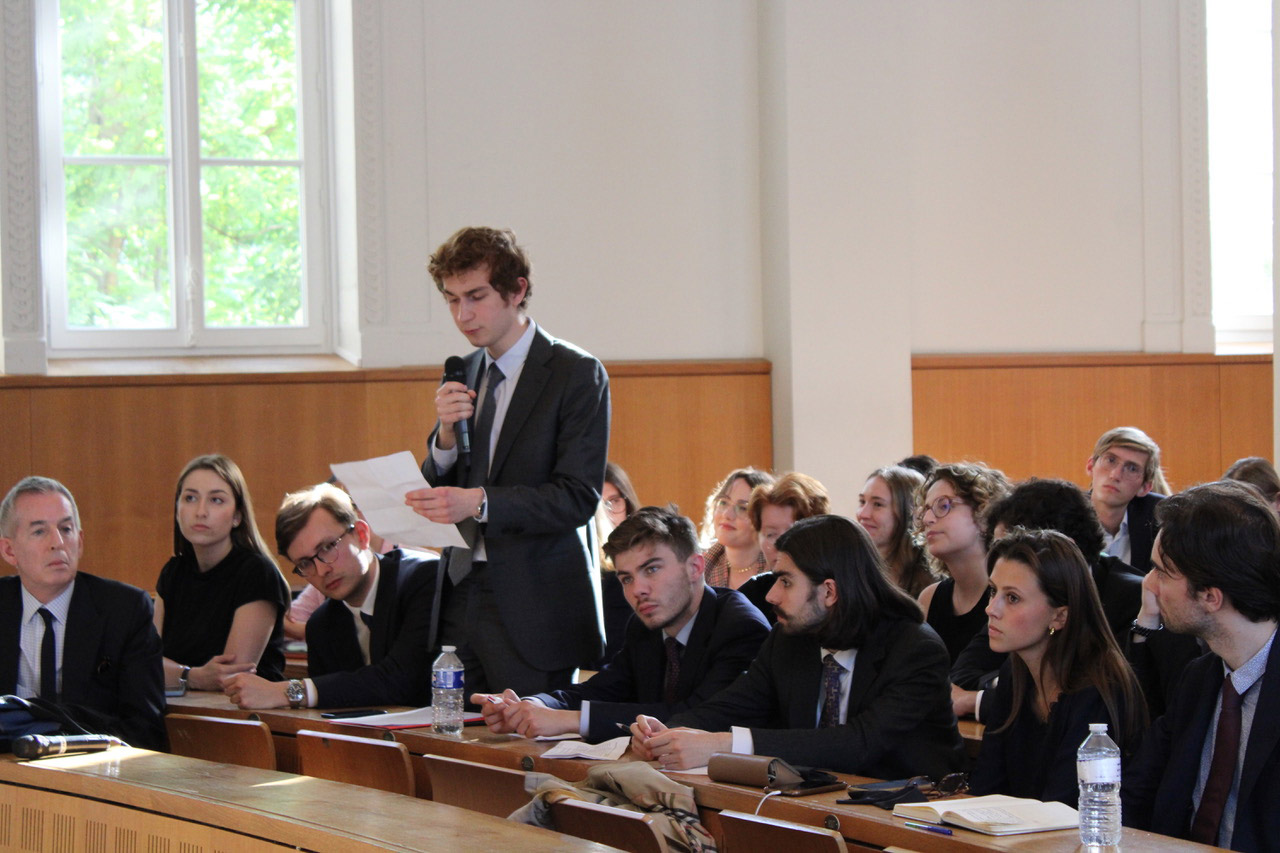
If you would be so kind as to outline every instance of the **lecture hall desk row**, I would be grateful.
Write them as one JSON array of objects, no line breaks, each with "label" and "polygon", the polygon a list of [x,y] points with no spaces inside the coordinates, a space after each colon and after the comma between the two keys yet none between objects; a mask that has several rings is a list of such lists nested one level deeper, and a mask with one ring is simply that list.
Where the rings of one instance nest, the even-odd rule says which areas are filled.
[{"label": "lecture hall desk row", "polygon": [[559,851],[602,853],[614,848],[442,804],[320,779],[121,747],[98,753],[21,762],[10,756],[0,760],[0,849],[67,851],[219,851],[223,853],[270,850],[353,851]]},{"label": "lecture hall desk row", "polygon": [[[705,811],[732,810],[751,813],[759,807],[761,815],[839,830],[849,842],[874,849],[895,846],[926,853],[933,851],[987,851],[1014,850],[1032,853],[1072,853],[1079,848],[1079,832],[1072,830],[996,838],[956,828],[951,838],[909,828],[889,812],[872,806],[836,805],[842,794],[834,792],[797,798],[769,797],[761,806],[762,792],[753,789],[710,781],[706,776],[673,773],[673,777],[694,788],[699,806]],[[392,738],[405,744],[413,755],[442,755],[511,769],[549,773],[571,782],[584,778],[593,761],[548,759],[540,757],[551,744],[508,735],[495,735],[482,726],[467,726],[461,739],[435,735],[429,728],[409,729],[391,732],[324,721],[320,711],[282,709],[253,712],[239,710],[219,694],[195,693],[168,701],[171,712],[263,720],[274,733],[280,770],[296,769],[295,733],[301,729]],[[1213,849],[1126,827],[1122,842],[1125,853],[1208,850]],[[430,785],[422,762],[414,762],[419,797],[430,797]],[[866,781],[860,777],[845,776],[848,781]],[[971,737],[979,732],[969,723]]]}]

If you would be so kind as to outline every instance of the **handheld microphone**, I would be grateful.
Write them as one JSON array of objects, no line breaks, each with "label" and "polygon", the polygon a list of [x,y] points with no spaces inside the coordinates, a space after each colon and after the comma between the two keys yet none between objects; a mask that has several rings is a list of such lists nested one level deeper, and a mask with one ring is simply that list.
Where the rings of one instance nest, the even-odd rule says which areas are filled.
[{"label": "handheld microphone", "polygon": [[27,735],[14,739],[11,745],[13,754],[20,759],[36,759],[73,753],[102,751],[114,746],[123,746],[124,742],[116,737],[104,735],[83,735],[61,736]]},{"label": "handheld microphone", "polygon": [[[450,356],[445,360],[442,382],[458,382],[466,385],[466,370],[463,358],[456,356]],[[469,464],[471,451],[468,419],[464,419],[453,424],[457,441],[459,456],[463,462]]]}]

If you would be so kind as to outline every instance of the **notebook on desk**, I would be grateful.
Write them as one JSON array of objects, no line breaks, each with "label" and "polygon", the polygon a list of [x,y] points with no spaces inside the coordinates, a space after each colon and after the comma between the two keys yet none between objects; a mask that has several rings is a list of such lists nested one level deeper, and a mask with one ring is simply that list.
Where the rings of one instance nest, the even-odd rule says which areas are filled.
[{"label": "notebook on desk", "polygon": [[1008,835],[1076,828],[1080,824],[1077,810],[1060,802],[1042,802],[1037,800],[1000,795],[985,796],[924,803],[900,803],[892,809],[895,816],[938,824],[946,823],[990,835]]}]

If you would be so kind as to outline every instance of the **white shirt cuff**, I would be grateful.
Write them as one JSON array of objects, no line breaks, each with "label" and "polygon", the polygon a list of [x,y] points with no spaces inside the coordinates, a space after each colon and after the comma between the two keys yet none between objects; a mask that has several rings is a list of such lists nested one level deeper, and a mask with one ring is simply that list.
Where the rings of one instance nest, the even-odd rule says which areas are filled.
[{"label": "white shirt cuff", "polygon": [[303,680],[306,691],[306,699],[304,707],[313,708],[317,706],[318,702],[318,694],[313,682],[309,677]]},{"label": "white shirt cuff", "polygon": [[754,748],[753,737],[750,729],[745,727],[731,726],[732,742],[731,751],[736,754],[754,754]]},{"label": "white shirt cuff", "polygon": [[579,736],[585,739],[589,731],[590,717],[590,701],[583,701],[580,708],[579,731]]},{"label": "white shirt cuff", "polygon": [[449,471],[456,463],[458,456],[458,450],[456,445],[452,448],[448,450],[444,450],[440,449],[434,440],[431,447],[431,454],[433,462],[437,471],[441,473]]}]

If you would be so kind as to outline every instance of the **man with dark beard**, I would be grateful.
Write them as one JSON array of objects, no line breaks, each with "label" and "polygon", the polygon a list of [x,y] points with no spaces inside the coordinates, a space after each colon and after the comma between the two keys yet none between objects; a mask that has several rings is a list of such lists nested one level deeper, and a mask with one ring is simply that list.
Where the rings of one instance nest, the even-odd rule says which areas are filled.
[{"label": "man with dark beard", "polygon": [[878,551],[864,530],[846,517],[823,515],[801,521],[777,539],[777,580],[767,599],[777,613],[777,623],[749,670],[717,695],[668,721],[671,728],[642,715],[632,727],[632,748],[642,759],[658,761],[666,770],[704,766],[712,753],[727,752],[773,755],[794,763],[883,778],[925,774],[936,778],[961,768],[964,762],[963,746],[951,708],[947,649],[929,626],[916,602],[889,582]]}]

